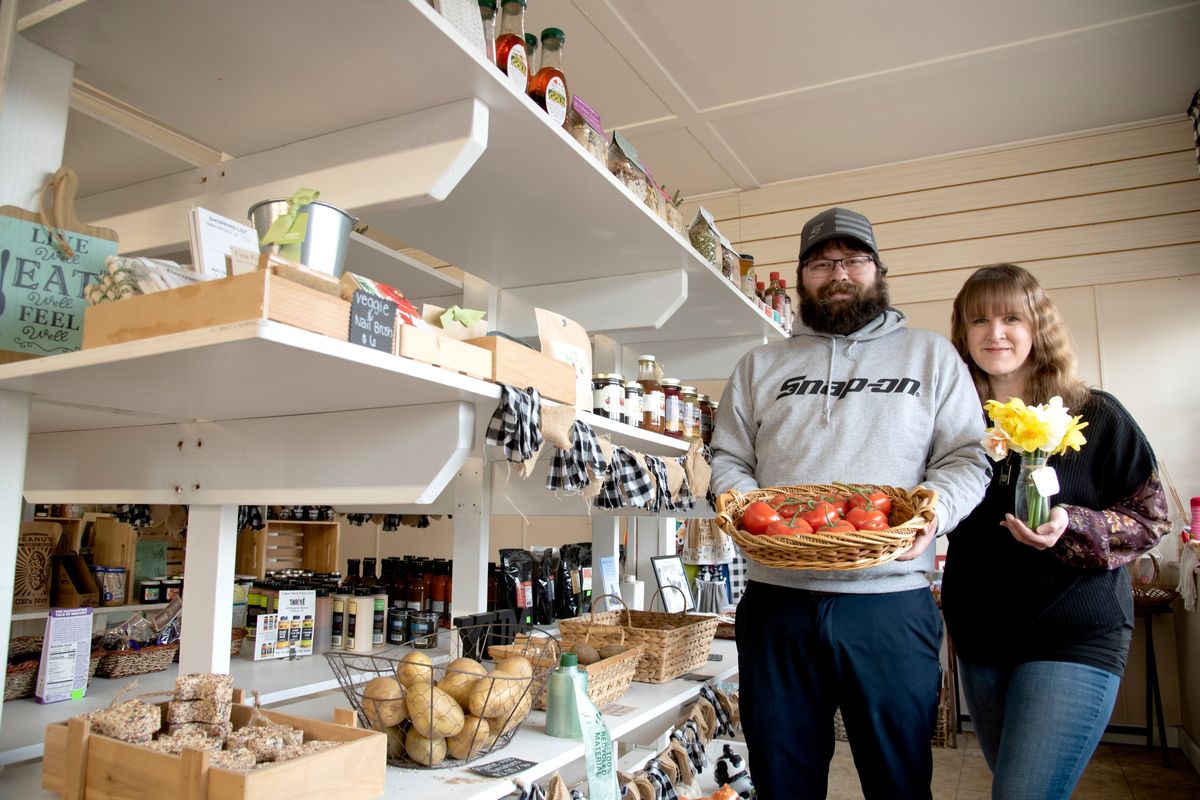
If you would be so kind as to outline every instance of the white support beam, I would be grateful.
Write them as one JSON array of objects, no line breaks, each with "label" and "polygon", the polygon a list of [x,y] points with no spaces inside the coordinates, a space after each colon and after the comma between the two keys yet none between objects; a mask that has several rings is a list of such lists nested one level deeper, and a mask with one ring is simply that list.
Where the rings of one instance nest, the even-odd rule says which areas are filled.
[{"label": "white support beam", "polygon": [[635,281],[627,275],[508,289],[501,296],[500,320],[506,332],[519,338],[537,335],[536,324],[532,309],[538,307],[549,309],[579,323],[591,334],[636,329],[656,330],[666,324],[688,299],[688,275],[684,269],[670,269],[665,271],[640,273]]},{"label": "white support beam", "polygon": [[29,423],[29,395],[0,390],[0,455],[0,518],[0,598],[5,598],[0,604],[0,640],[7,642],[10,634],[15,573],[22,504],[21,497],[27,451]]},{"label": "white support beam", "polygon": [[298,186],[319,187],[324,197],[335,198],[338,206],[355,215],[397,210],[444,200],[485,151],[488,143],[489,108],[477,99],[469,99],[325,135],[78,200],[78,215],[99,226],[120,230],[122,252],[166,253],[182,249],[188,241],[186,211],[198,205],[234,219],[244,219],[251,205],[265,199],[291,196]]},{"label": "white support beam", "polygon": [[237,505],[194,505],[189,506],[188,521],[188,556],[185,562],[184,583],[187,589],[187,611],[179,659],[181,673],[229,673],[234,569],[237,534]]},{"label": "white support beam", "polygon": [[[625,520],[621,518],[606,518],[597,516],[592,518],[592,596],[593,608],[596,608],[603,591],[600,564],[600,557],[612,557],[617,564],[618,581],[620,577],[619,552],[620,538]],[[617,601],[610,599],[598,608],[605,609],[613,609],[621,607]]]},{"label": "white support beam", "polygon": [[[25,492],[30,502],[124,502],[194,504],[284,504],[427,503],[435,500],[459,470],[474,446],[475,410],[471,403],[448,403],[246,420],[162,425],[105,430],[35,434],[26,473]],[[420,458],[396,458],[403,452],[420,453]]]},{"label": "white support beam", "polygon": [[491,469],[478,458],[470,458],[464,465],[454,485],[455,504],[454,517],[452,617],[483,612],[487,606],[487,566],[490,549],[489,530],[491,483]]}]

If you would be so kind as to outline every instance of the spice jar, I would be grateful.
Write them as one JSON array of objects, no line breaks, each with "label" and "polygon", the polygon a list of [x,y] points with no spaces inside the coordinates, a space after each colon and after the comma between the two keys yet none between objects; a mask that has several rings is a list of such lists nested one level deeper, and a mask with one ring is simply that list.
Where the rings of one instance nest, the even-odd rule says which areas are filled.
[{"label": "spice jar", "polygon": [[643,390],[643,428],[651,432],[662,433],[665,407],[663,391],[659,382],[660,372],[654,355],[640,355],[638,359],[638,377],[637,381]]},{"label": "spice jar", "polygon": [[622,421],[629,425],[641,428],[643,421],[642,411],[643,391],[642,386],[634,380],[625,384],[625,400],[622,415]]},{"label": "spice jar", "polygon": [[691,386],[680,386],[681,424],[682,437],[689,442],[699,438],[697,394],[695,387]]},{"label": "spice jar", "polygon": [[664,400],[663,427],[662,433],[673,438],[683,438],[683,407],[680,381],[676,379],[664,378],[660,382]]},{"label": "spice jar", "polygon": [[700,417],[699,427],[701,442],[707,445],[711,442],[714,421],[714,417],[711,403],[708,395],[702,393],[697,395],[697,400]]}]

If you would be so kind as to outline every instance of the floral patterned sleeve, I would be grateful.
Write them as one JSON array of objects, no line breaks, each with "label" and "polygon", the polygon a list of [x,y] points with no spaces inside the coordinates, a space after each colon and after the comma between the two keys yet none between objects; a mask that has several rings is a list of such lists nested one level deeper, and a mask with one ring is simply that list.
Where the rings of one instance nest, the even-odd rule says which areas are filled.
[{"label": "floral patterned sleeve", "polygon": [[1095,569],[1113,569],[1131,562],[1150,549],[1169,531],[1170,525],[1167,501],[1161,481],[1155,472],[1130,495],[1113,506],[1102,511],[1066,504],[1061,506],[1068,514],[1068,527],[1054,547],[1054,553],[1063,562],[1076,567]]}]

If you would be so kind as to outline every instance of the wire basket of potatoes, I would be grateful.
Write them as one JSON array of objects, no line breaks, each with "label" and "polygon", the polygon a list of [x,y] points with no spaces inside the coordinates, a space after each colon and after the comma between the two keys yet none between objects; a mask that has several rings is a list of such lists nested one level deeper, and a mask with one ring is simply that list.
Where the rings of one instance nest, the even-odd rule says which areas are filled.
[{"label": "wire basket of potatoes", "polygon": [[[325,654],[342,688],[364,727],[384,732],[388,736],[387,760],[390,765],[412,768],[446,768],[460,766],[506,747],[531,710],[534,701],[543,691],[552,668],[543,666],[535,654],[545,651],[550,635],[534,629],[521,637],[522,646],[512,646],[512,630],[490,625],[455,628],[451,651],[410,649],[402,645],[374,654],[331,652]],[[478,642],[503,644],[507,641],[512,649],[500,657],[477,660],[464,654],[487,652]]]}]

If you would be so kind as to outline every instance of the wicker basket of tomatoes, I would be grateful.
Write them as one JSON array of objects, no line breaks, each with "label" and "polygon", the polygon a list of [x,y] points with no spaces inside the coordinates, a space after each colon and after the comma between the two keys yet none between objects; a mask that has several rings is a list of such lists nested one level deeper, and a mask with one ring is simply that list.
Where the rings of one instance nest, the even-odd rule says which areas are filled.
[{"label": "wicker basket of tomatoes", "polygon": [[867,568],[891,561],[910,547],[919,531],[932,519],[936,492],[922,487],[910,490],[890,486],[833,484],[772,487],[744,492],[730,491],[717,498],[717,525],[732,538],[746,557],[767,567],[808,570],[850,570]]}]

